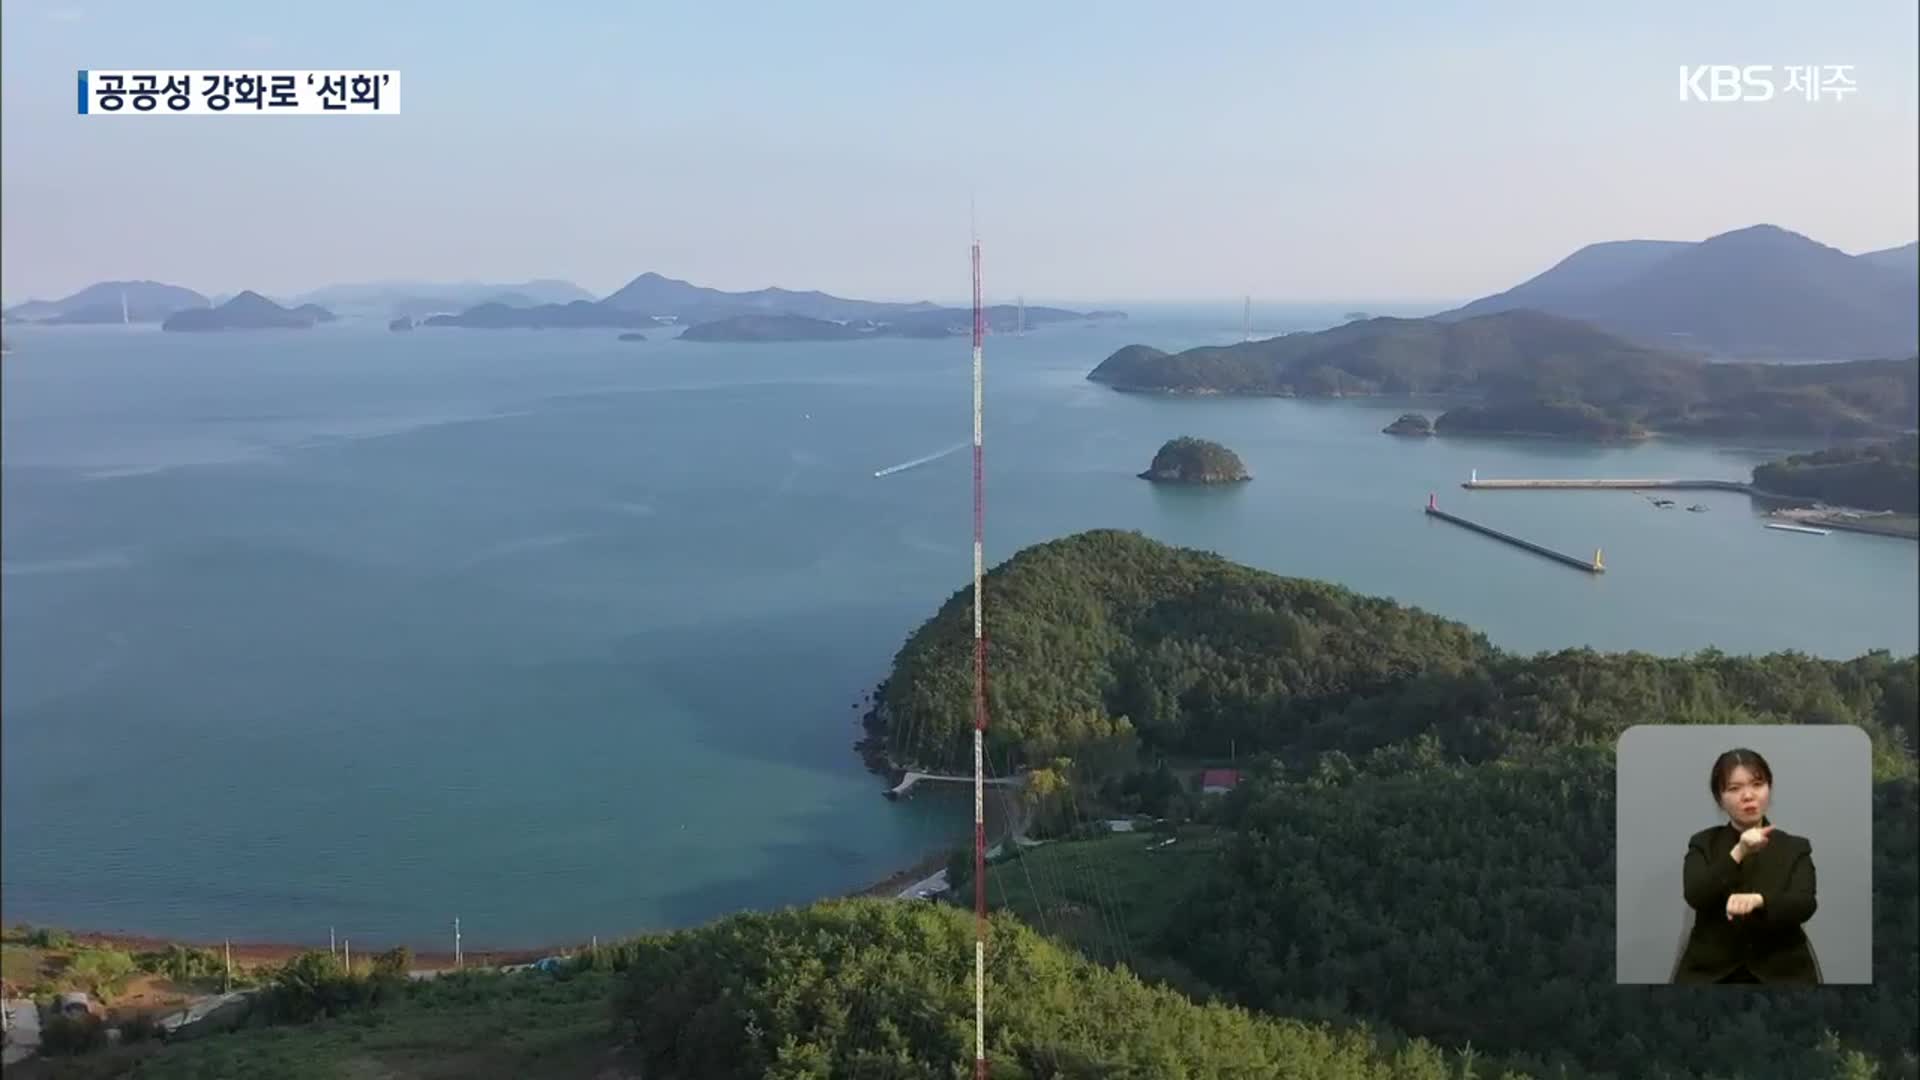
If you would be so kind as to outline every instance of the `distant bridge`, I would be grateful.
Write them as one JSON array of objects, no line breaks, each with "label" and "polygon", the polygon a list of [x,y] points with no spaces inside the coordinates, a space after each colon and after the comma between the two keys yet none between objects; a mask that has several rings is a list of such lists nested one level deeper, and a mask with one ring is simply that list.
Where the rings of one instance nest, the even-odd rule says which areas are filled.
[{"label": "distant bridge", "polygon": [[[936,774],[914,771],[906,771],[898,784],[886,791],[887,797],[893,799],[905,797],[919,782],[930,781],[972,784],[975,779],[971,776]],[[1023,777],[989,778],[984,780],[985,786],[1016,787],[1023,783]]]}]

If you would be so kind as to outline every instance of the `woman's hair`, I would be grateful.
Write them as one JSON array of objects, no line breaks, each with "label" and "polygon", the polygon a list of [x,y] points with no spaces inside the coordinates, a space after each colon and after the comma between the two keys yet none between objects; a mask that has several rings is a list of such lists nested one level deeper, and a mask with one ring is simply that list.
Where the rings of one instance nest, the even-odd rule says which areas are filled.
[{"label": "woman's hair", "polygon": [[1759,780],[1771,786],[1773,779],[1770,767],[1765,759],[1757,752],[1747,748],[1737,748],[1722,753],[1714,762],[1710,776],[1710,792],[1717,801],[1727,785],[1728,778],[1735,768],[1744,766]]}]

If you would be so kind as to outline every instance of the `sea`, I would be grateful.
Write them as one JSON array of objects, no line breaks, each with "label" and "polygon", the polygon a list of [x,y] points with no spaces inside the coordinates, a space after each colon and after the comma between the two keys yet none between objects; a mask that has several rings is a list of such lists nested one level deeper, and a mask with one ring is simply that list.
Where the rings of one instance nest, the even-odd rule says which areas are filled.
[{"label": "sea", "polygon": [[[854,753],[863,701],[909,633],[971,579],[970,353],[967,340],[785,344],[620,343],[612,331],[389,330],[346,322],[303,332],[164,334],[150,328],[12,326],[0,382],[0,913],[14,921],[192,938],[450,947],[456,917],[467,948],[532,946],[686,926],[736,910],[802,903],[868,885],[967,835],[971,803],[958,785],[891,803]],[[1410,403],[1159,397],[1118,393],[1084,378],[1113,349],[1136,342],[1172,349],[1241,338],[1239,306],[1132,305],[1126,323],[1054,325],[987,340],[984,436],[987,560],[1084,529],[1125,528],[1282,574],[1327,580],[1464,621],[1509,650],[1798,651],[1831,658],[1920,648],[1920,574],[1913,542],[1839,532],[1819,537],[1762,529],[1761,508],[1738,494],[1680,492],[1669,510],[1632,491],[1463,491],[1479,477],[1745,478],[1754,464],[1805,445],[1759,439],[1604,446],[1533,440],[1386,437],[1380,430]],[[1172,490],[1136,478],[1162,442],[1179,434],[1215,439],[1239,452],[1255,479],[1228,490]],[[1608,573],[1592,576],[1422,515],[1430,494],[1446,509],[1580,556],[1602,550]],[[1256,311],[1259,334],[1330,326],[1349,304]]]}]

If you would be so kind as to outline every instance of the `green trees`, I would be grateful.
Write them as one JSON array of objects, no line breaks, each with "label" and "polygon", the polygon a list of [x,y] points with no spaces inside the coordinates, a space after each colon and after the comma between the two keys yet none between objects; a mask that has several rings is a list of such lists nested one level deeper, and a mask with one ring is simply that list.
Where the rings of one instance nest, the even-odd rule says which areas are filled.
[{"label": "green trees", "polygon": [[210,950],[173,943],[161,950],[139,954],[134,958],[141,970],[162,974],[172,981],[183,984],[220,977],[225,969],[223,959]]},{"label": "green trees", "polygon": [[413,955],[411,949],[403,945],[398,946],[375,955],[372,964],[372,971],[376,975],[407,977],[413,963]]},{"label": "green trees", "polygon": [[[1789,653],[1754,658],[1709,652],[1682,658],[1573,649],[1527,657],[1500,652],[1465,625],[1325,583],[1280,577],[1124,532],[1102,529],[1027,548],[988,573],[990,760],[1000,767],[1043,764],[1063,755],[1085,764],[1093,747],[1111,764],[1131,739],[1144,751],[1195,756],[1267,753],[1298,761],[1335,748],[1354,755],[1430,732],[1447,752],[1480,760],[1531,746],[1610,741],[1628,725],[1645,721],[1862,723],[1881,747],[1900,737],[1907,751],[1920,744],[1920,661],[1875,653],[1842,663]],[[957,769],[971,760],[971,591],[962,589],[907,639],[867,723],[897,761]]]},{"label": "green trees", "polygon": [[[308,951],[293,957],[271,974],[271,982],[256,1006],[263,1016],[275,1022],[304,1022],[374,1006],[397,997],[407,986],[407,977],[376,961],[376,974],[360,975],[347,972],[338,958],[326,952]],[[380,958],[390,962],[394,954],[387,953]]]},{"label": "green trees", "polygon": [[[1102,529],[1031,547],[988,573],[990,757],[1011,767],[1076,755],[1082,745],[1121,731],[1119,717],[1144,746],[1183,753],[1224,755],[1234,746],[1248,752],[1313,729],[1326,711],[1380,687],[1418,676],[1440,679],[1469,671],[1493,655],[1484,638],[1456,623],[1319,582],[1282,578],[1233,564],[1210,553],[1170,548],[1135,534]],[[904,644],[867,725],[896,761],[954,768],[970,760],[971,595],[963,588]]]},{"label": "green trees", "polygon": [[1562,436],[1601,441],[1632,439],[1647,436],[1646,430],[1633,420],[1620,418],[1596,406],[1581,401],[1526,400],[1460,406],[1442,413],[1432,429],[1438,434],[1514,434]]},{"label": "green trees", "polygon": [[1770,998],[1761,1035],[1743,1030],[1737,1020],[1757,1007],[1751,998],[1614,987],[1613,824],[1615,815],[1612,753],[1603,746],[1573,746],[1480,765],[1440,762],[1414,766],[1390,751],[1337,774],[1254,784],[1236,801],[1228,848],[1153,945],[1247,1005],[1285,1015],[1372,1017],[1446,1045],[1470,1044],[1544,1068],[1564,1062],[1625,1077],[1673,1070],[1685,1075],[1759,1074],[1785,1060],[1804,1063],[1780,1075],[1814,1075],[1813,1056],[1826,1031],[1891,1068],[1913,1051],[1910,1015],[1920,1003],[1916,990],[1914,783],[1911,777],[1881,781],[1875,792],[1876,985]]},{"label": "green trees", "polygon": [[[1875,652],[1842,662],[1800,655],[1667,657],[1575,649],[1525,656],[1501,652],[1460,624],[1326,585],[1277,577],[1120,532],[1089,532],[1025,550],[987,576],[992,701],[1002,753],[1057,778],[1056,756],[1074,758],[1073,780],[1115,808],[1170,814],[1186,797],[1161,755],[1256,757],[1238,791],[1205,811],[1221,844],[1203,860],[1183,862],[1172,884],[1191,891],[1138,906],[1104,896],[1112,912],[1159,912],[1157,926],[1128,925],[1127,961],[1143,971],[1191,973],[1180,985],[1217,987],[1248,1008],[1306,1019],[1378,1022],[1446,1046],[1476,1046],[1540,1076],[1565,1068],[1614,1077],[1848,1076],[1871,1064],[1888,1076],[1920,1076],[1910,1015],[1920,1008],[1920,864],[1914,747],[1920,744],[1920,659]],[[1871,737],[1875,758],[1875,984],[1789,996],[1686,996],[1613,984],[1613,743],[1626,727],[1642,723],[1854,723]],[[895,748],[952,756],[965,733],[968,596],[961,592],[906,643],[883,693],[880,734]],[[1077,844],[1035,849],[1029,870],[989,884],[990,900],[1014,893],[1019,911],[1060,911],[1076,898],[1039,864],[1071,869]],[[1094,716],[1125,717],[1147,765],[1086,769]],[[1163,854],[1101,843],[1104,881],[1167,882]],[[1111,960],[1110,932],[1055,920],[1054,931]]]},{"label": "green trees", "polygon": [[974,864],[974,853],[972,847],[957,848],[950,853],[946,867],[948,884],[953,896],[964,898],[972,896]]},{"label": "green trees", "polygon": [[[972,916],[949,907],[870,901],[828,902],[802,910],[737,916],[703,928],[639,942],[616,1011],[632,1031],[648,1076],[713,1078],[965,1077],[972,1071]],[[1195,1003],[1064,951],[1009,917],[995,916],[990,929],[988,1055],[997,1078],[1163,1077],[1170,1078],[1299,1076],[1428,1080],[1498,1073],[1462,1071],[1433,1046],[1418,1042],[1391,1044],[1357,1033],[1256,1016],[1241,1009]]]},{"label": "green trees", "polygon": [[1920,512],[1920,435],[1910,434],[1895,440],[1794,455],[1758,466],[1752,471],[1755,486],[1767,491],[1816,499],[1834,505],[1911,514]]}]

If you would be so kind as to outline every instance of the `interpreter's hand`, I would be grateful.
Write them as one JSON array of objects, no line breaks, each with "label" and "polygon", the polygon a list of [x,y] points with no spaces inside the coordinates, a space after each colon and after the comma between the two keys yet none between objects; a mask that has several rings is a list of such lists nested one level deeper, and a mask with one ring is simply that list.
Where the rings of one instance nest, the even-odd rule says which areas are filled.
[{"label": "interpreter's hand", "polygon": [[1727,915],[1730,920],[1737,917],[1747,915],[1762,908],[1764,904],[1764,897],[1757,893],[1738,893],[1729,895],[1726,907]]},{"label": "interpreter's hand", "polygon": [[1756,827],[1745,830],[1740,836],[1738,844],[1743,854],[1751,854],[1767,846],[1770,839],[1770,834],[1776,826],[1768,825],[1763,827]]}]

